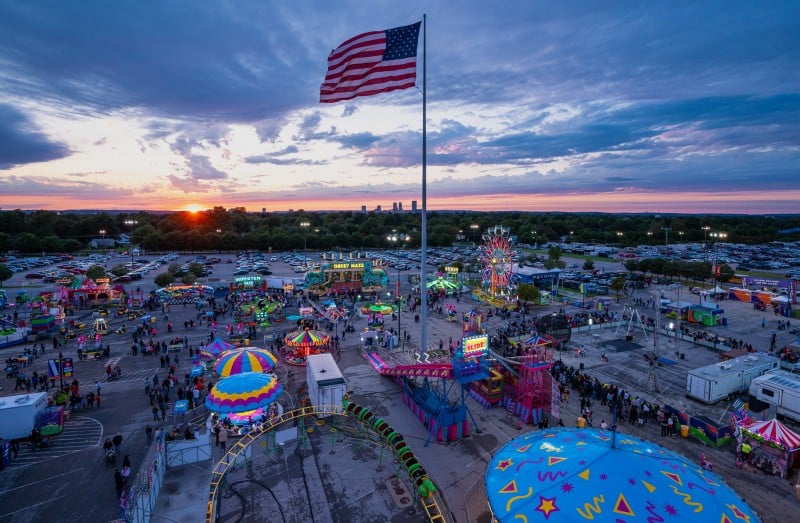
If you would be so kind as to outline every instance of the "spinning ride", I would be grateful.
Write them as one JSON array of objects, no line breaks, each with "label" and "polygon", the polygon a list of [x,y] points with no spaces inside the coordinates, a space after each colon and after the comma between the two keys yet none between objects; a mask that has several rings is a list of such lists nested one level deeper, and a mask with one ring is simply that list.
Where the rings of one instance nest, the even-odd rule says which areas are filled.
[{"label": "spinning ride", "polygon": [[282,387],[274,375],[255,372],[247,372],[227,377],[219,381],[211,390],[205,400],[206,407],[213,412],[222,413],[239,413],[267,407],[274,403],[282,392]]},{"label": "spinning ride", "polygon": [[235,349],[224,352],[214,365],[214,372],[221,377],[226,377],[245,372],[258,372],[267,373],[272,371],[275,367],[277,360],[269,350],[254,348],[246,349]]},{"label": "spinning ride", "polygon": [[301,331],[297,331],[290,333],[286,339],[284,348],[286,361],[290,364],[300,366],[305,366],[307,357],[311,354],[327,353],[330,349],[330,337],[319,332],[305,328]]},{"label": "spinning ride", "polygon": [[516,255],[511,237],[509,228],[499,225],[487,230],[482,237],[484,243],[480,249],[480,258],[482,266],[481,275],[484,292],[491,300],[505,300],[510,298],[513,294],[512,274],[513,270],[513,260]]}]

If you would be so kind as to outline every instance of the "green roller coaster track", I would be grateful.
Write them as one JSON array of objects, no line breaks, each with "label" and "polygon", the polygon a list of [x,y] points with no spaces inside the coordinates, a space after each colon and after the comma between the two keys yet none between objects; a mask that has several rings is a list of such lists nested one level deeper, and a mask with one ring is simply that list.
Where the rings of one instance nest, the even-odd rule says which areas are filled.
[{"label": "green roller coaster track", "polygon": [[444,523],[448,522],[440,507],[444,506],[434,485],[423,468],[405,442],[402,436],[387,423],[368,409],[344,399],[342,406],[329,405],[307,406],[285,412],[281,415],[267,421],[260,430],[246,434],[233,444],[224,456],[216,464],[212,472],[206,516],[206,523],[215,523],[219,492],[225,480],[226,473],[235,468],[238,459],[257,438],[274,430],[284,423],[300,418],[319,415],[326,416],[331,415],[344,416],[354,420],[376,433],[386,445],[389,445],[402,464],[417,489],[417,494],[429,520],[434,523]]}]

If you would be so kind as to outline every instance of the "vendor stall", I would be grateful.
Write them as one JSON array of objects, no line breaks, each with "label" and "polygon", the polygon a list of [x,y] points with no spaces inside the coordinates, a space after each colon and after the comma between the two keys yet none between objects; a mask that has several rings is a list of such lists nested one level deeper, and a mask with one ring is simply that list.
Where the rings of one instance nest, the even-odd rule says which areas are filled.
[{"label": "vendor stall", "polygon": [[798,451],[800,447],[800,434],[793,431],[776,419],[739,425],[745,439],[750,438],[758,444],[749,443],[753,449],[746,458],[750,465],[764,472],[785,478],[793,468],[800,466],[800,459]]}]

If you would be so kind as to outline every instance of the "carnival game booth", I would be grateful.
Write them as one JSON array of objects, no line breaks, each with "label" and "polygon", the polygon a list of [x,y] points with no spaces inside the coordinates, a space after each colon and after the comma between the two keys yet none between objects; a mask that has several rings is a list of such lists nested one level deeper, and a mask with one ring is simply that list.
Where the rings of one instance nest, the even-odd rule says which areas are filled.
[{"label": "carnival game booth", "polygon": [[73,278],[68,284],[65,280],[63,285],[59,286],[56,294],[60,302],[65,302],[69,305],[79,305],[89,306],[111,304],[118,304],[123,302],[125,296],[124,289],[116,285],[111,287],[109,278],[103,278],[98,280]]},{"label": "carnival game booth", "polygon": [[237,347],[233,344],[225,341],[218,337],[217,337],[199,351],[202,358],[209,359],[215,359],[221,356],[225,352]]},{"label": "carnival game booth", "polygon": [[745,439],[755,440],[758,444],[751,444],[752,450],[748,460],[750,465],[765,473],[776,475],[785,478],[791,474],[793,469],[800,467],[800,440],[800,434],[793,431],[776,419],[756,422],[746,419],[739,427]]},{"label": "carnival game booth", "polygon": [[640,523],[671,521],[714,522],[759,522],[758,516],[720,476],[699,466],[697,462],[661,446],[624,433],[614,433],[600,429],[561,429],[535,431],[513,439],[495,452],[487,467],[485,485],[493,521],[506,522],[526,521],[530,523],[573,523],[581,521]]},{"label": "carnival game booth", "polygon": [[722,324],[722,314],[724,314],[724,310],[719,308],[714,308],[702,305],[694,305],[688,308],[686,320],[691,323],[697,323],[706,326],[713,326]]}]

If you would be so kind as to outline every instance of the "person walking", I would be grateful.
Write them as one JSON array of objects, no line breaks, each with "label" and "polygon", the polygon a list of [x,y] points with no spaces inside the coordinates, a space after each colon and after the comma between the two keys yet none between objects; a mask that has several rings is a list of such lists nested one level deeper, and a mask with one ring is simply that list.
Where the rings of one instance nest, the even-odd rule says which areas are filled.
[{"label": "person walking", "polygon": [[220,430],[218,437],[219,441],[219,445],[222,450],[223,453],[226,452],[226,445],[228,438],[228,434],[227,429],[223,426]]},{"label": "person walking", "polygon": [[114,476],[117,498],[121,497],[124,484],[124,481],[119,468],[115,468]]},{"label": "person walking", "polygon": [[122,447],[123,437],[120,432],[119,433],[118,431],[112,439],[112,444],[113,442],[115,452],[119,454],[121,451]]},{"label": "person walking", "polygon": [[145,431],[147,446],[151,445],[153,441],[153,430],[152,426],[148,424],[145,429]]}]

